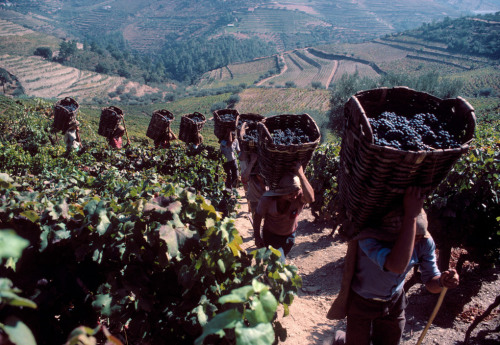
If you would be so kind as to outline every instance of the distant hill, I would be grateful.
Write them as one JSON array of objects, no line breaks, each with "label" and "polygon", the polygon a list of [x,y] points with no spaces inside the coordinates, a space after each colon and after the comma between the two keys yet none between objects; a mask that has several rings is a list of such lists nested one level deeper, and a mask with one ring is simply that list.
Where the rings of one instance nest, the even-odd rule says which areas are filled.
[{"label": "distant hill", "polygon": [[[376,78],[387,73],[403,73],[416,76],[437,70],[443,75],[463,80],[468,94],[475,94],[481,89],[494,91],[499,94],[500,79],[498,69],[499,13],[478,16],[442,20],[400,33],[389,34],[363,43],[332,43],[303,48],[292,49],[242,62],[225,63],[216,68],[208,69],[208,60],[215,57],[210,49],[205,48],[201,37],[175,46],[181,51],[171,51],[169,58],[177,61],[180,76],[195,67],[200,76],[187,90],[192,96],[236,92],[250,86],[278,89],[305,89],[311,91],[329,89],[344,74],[356,73],[362,77]],[[56,37],[41,33],[4,19],[0,19],[0,67],[10,73],[23,88],[27,95],[51,98],[70,96],[75,97],[82,101],[104,103],[108,100],[125,104],[141,104],[170,101],[186,92],[185,86],[167,82],[158,77],[165,72],[167,68],[153,58],[115,55],[117,47],[77,49],[77,55],[61,60],[63,64],[33,56],[33,51],[40,46],[51,48],[56,57],[63,43],[69,43]],[[251,104],[247,95],[256,95],[265,100],[262,94],[253,92],[243,92],[239,104],[247,103],[246,108]],[[117,70],[127,67],[134,68],[126,77],[110,76]],[[0,18],[6,13],[17,21],[27,17],[20,14],[13,15],[11,11],[0,11]],[[225,44],[235,53],[242,52],[230,39]],[[89,70],[84,69],[86,63],[99,63],[99,67],[89,65]],[[84,9],[93,2],[80,2]],[[296,17],[305,18],[303,8]],[[110,74],[97,73],[98,67],[106,71]],[[32,15],[33,20],[39,22],[41,17]],[[459,40],[464,50],[457,50]],[[189,54],[185,47],[190,47],[194,53]],[[325,109],[322,104],[315,109]],[[82,67],[71,67],[72,63]],[[204,68],[209,71],[202,74]],[[309,108],[305,104],[301,109]]]},{"label": "distant hill", "polygon": [[383,35],[417,27],[423,23],[439,20],[446,16],[456,17],[476,11],[500,11],[500,4],[494,0],[431,0],[425,1],[403,0],[366,0],[362,1],[340,0],[295,0],[281,1],[259,0],[206,0],[202,1],[186,0],[112,0],[108,1],[82,0],[57,1],[53,0],[16,0],[8,9],[28,15],[25,22],[37,20],[37,27],[50,31],[65,30],[68,36],[85,37],[105,35],[117,31],[121,32],[132,48],[142,51],[159,50],[168,40],[175,39],[187,40],[193,37],[209,37],[222,34],[257,35],[263,39],[273,41],[285,50],[335,41],[339,42],[356,41],[375,38]]}]

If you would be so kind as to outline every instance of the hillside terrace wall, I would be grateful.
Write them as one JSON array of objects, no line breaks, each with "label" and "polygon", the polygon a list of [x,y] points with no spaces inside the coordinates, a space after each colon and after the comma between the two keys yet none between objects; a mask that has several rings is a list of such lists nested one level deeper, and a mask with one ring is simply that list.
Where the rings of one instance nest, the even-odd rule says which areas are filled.
[{"label": "hillside terrace wall", "polygon": [[[419,53],[433,56],[451,59],[457,59],[474,62],[479,63],[484,63],[484,61],[463,56],[459,56],[450,54],[446,54],[435,52],[427,51],[423,51],[419,49],[409,47],[392,43],[378,41],[374,41],[374,43],[376,43],[389,46],[395,48]],[[425,47],[429,47],[427,48],[432,49],[439,50],[431,46],[423,45],[421,46]],[[414,43],[401,42],[403,43],[412,45]]]},{"label": "hillside terrace wall", "polygon": [[324,59],[337,60],[347,60],[361,63],[369,65],[374,70],[378,73],[382,75],[386,74],[386,72],[381,69],[378,65],[371,61],[366,60],[357,58],[349,57],[344,55],[329,53],[313,48],[308,48],[307,51],[308,51],[313,55],[317,56]]},{"label": "hillside terrace wall", "polygon": [[459,68],[466,70],[472,70],[473,68],[474,67],[465,66],[437,59],[436,59],[425,57],[415,55],[407,54],[406,57],[410,59],[421,60],[426,61],[439,63]]}]

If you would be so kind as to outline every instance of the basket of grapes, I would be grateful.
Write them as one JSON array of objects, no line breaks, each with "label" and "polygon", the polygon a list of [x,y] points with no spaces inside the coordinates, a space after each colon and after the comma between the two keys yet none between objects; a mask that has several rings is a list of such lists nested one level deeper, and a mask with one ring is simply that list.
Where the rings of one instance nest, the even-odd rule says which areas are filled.
[{"label": "basket of grapes", "polygon": [[60,131],[64,133],[68,128],[69,124],[75,120],[78,112],[79,106],[78,102],[72,98],[67,97],[56,102],[54,106],[54,120],[52,125],[55,132]]},{"label": "basket of grapes", "polygon": [[154,140],[158,140],[169,130],[171,121],[175,120],[174,119],[174,115],[166,109],[160,109],[162,110],[157,110],[153,112],[146,134],[147,137]]},{"label": "basket of grapes", "polygon": [[246,114],[240,114],[236,129],[237,131],[237,136],[241,150],[245,152],[252,153],[257,153],[258,135],[257,124],[261,122],[265,117],[259,114],[248,113]]},{"label": "basket of grapes", "polygon": [[98,134],[107,138],[112,137],[119,125],[124,115],[122,110],[119,107],[112,106],[101,109],[101,113],[98,130]]},{"label": "basket of grapes", "polygon": [[300,161],[305,169],[312,156],[315,149],[319,143],[321,137],[319,129],[316,123],[309,114],[296,115],[292,114],[285,114],[268,117],[258,124],[258,145],[259,165],[261,173],[270,189],[276,189],[281,178],[284,174],[292,170],[296,163]]},{"label": "basket of grapes", "polygon": [[179,130],[179,140],[180,140],[186,143],[193,143],[197,142],[197,138],[199,133],[203,127],[206,121],[206,119],[204,115],[198,112],[194,112],[194,113],[183,115],[181,119]]},{"label": "basket of grapes", "polygon": [[221,140],[226,139],[224,138],[228,132],[236,130],[239,117],[239,112],[235,109],[221,109],[213,112],[214,118],[214,133],[217,138]]},{"label": "basket of grapes", "polygon": [[344,109],[345,123],[340,156],[340,166],[338,179],[340,204],[342,205],[341,216],[357,228],[374,223],[391,210],[402,204],[402,195],[408,186],[421,186],[427,194],[434,190],[446,176],[456,162],[468,149],[468,143],[473,139],[476,121],[474,111],[469,103],[460,97],[449,99],[441,99],[424,92],[419,92],[403,86],[393,88],[382,88],[358,92],[348,100]]}]

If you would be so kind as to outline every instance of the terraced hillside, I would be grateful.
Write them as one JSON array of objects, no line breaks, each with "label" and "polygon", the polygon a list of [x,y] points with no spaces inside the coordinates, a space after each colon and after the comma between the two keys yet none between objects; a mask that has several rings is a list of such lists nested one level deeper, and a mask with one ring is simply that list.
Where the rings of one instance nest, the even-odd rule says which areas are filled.
[{"label": "terraced hillside", "polygon": [[[118,86],[122,85],[125,90],[134,87],[139,88],[140,84],[129,82],[123,78],[104,75],[88,71],[82,71],[75,68],[63,66],[57,63],[47,61],[39,57],[34,56],[30,57],[9,55],[5,54],[0,56],[0,67],[17,77],[27,95],[45,98],[62,98],[67,96],[74,97],[80,100],[90,100],[94,97],[102,97],[115,90]],[[153,92],[158,91],[146,86],[146,91]]]},{"label": "terraced hillside", "polygon": [[235,107],[241,113],[256,113],[264,115],[285,114],[299,114],[313,110],[319,112],[327,112],[329,108],[330,91],[326,90],[317,90],[297,89],[293,88],[289,89],[265,88],[250,88],[240,93],[240,100]]},{"label": "terraced hillside", "polygon": [[65,30],[85,35],[99,35],[112,32],[121,31],[133,48],[143,51],[160,49],[167,36],[177,39],[216,35],[226,33],[255,35],[259,34],[272,35],[278,34],[282,37],[273,36],[275,40],[285,42],[285,50],[308,46],[329,41],[344,42],[348,40],[357,41],[371,39],[390,33],[416,27],[425,22],[442,19],[447,16],[456,17],[465,14],[465,10],[499,10],[500,6],[493,0],[471,0],[460,2],[449,0],[430,0],[426,1],[404,0],[365,0],[361,1],[343,0],[290,0],[266,1],[262,0],[202,1],[172,0],[126,0],[92,1],[70,0],[65,1],[51,0],[42,1],[24,0],[17,0],[13,9],[26,15],[33,13],[51,19],[54,27],[61,27]]},{"label": "terraced hillside", "polygon": [[262,76],[272,70],[275,71],[278,67],[278,61],[276,56],[272,56],[253,60],[249,62],[243,63],[233,64],[205,73],[197,84],[198,87],[204,87],[211,88],[224,86],[228,84],[231,85],[238,85],[243,83],[247,85],[251,85]]},{"label": "terraced hillside", "polygon": [[[52,48],[54,51],[58,47],[60,40],[55,37],[39,33],[8,20],[0,19],[0,54],[2,53],[26,55],[32,55],[33,51],[38,47],[43,46]],[[0,11],[0,14],[4,14],[4,11]]]}]

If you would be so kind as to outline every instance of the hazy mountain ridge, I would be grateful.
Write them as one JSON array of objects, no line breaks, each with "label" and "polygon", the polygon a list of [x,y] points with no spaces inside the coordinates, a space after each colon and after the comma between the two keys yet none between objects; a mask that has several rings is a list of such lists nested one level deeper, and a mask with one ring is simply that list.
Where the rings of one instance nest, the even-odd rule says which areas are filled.
[{"label": "hazy mountain ridge", "polygon": [[[299,48],[287,50],[283,48],[281,54],[275,55],[245,63],[226,62],[213,69],[206,69],[209,65],[204,66],[206,72],[195,85],[199,90],[253,85],[279,88],[294,87],[309,89],[327,88],[344,74],[358,73],[362,76],[376,77],[386,72],[402,72],[416,75],[434,70],[438,70],[451,74],[483,68],[491,63],[487,58],[479,58],[447,51],[447,39],[440,43],[418,39],[410,31],[405,36],[391,35],[357,45],[341,45],[335,41],[326,45],[313,45],[319,49]],[[95,79],[84,69],[94,72],[104,68],[110,74],[115,74],[113,65],[123,68],[125,63],[129,65],[130,61],[118,56],[110,65],[104,61],[104,55],[94,54],[93,61],[99,61],[98,67],[71,64],[72,60],[81,62],[89,58],[92,48],[78,51],[85,55],[62,61],[65,65],[80,68],[81,74],[73,70],[44,65],[41,59],[26,59],[32,69],[27,70],[15,55],[31,55],[34,48],[30,51],[15,49],[15,41],[23,42],[22,46],[36,47],[35,42],[53,42],[48,40],[42,41],[39,36],[33,43],[34,35],[22,26],[15,27],[3,20],[2,29],[8,36],[0,38],[0,55],[5,54],[0,65],[22,82],[28,95],[47,97],[73,94],[89,101],[98,98],[102,101],[109,97],[118,100],[137,103],[171,100],[182,94],[168,83],[168,79],[160,79],[156,65],[149,61],[143,77],[133,73],[125,77],[140,83],[131,87],[122,87],[128,82],[124,79],[111,79],[104,75]],[[302,2],[298,1],[288,2],[287,6],[293,10],[273,9],[279,3],[260,2],[258,7],[270,14],[275,12],[285,16],[294,14],[297,21],[313,18],[314,11],[310,4],[326,3],[321,1]],[[191,43],[189,54],[179,54],[176,60],[180,67],[190,69],[186,62],[199,63],[214,56],[205,57],[200,54],[208,37],[197,36],[186,43]],[[84,8],[103,9],[104,4],[129,3],[131,8],[137,9],[137,3],[123,0],[100,2],[77,2],[71,1],[43,1],[43,3],[76,4]],[[174,6],[195,9],[201,2],[186,1]],[[169,55],[185,48],[189,45],[171,45],[172,49],[162,53]],[[0,17],[4,19],[7,14],[19,20],[25,19],[26,15],[13,16],[12,11],[0,11]],[[453,28],[458,23],[448,19],[439,25]],[[67,92],[57,81],[64,77],[70,87]],[[48,18],[32,12],[31,18],[40,22]],[[117,52],[103,46],[108,59]],[[175,5],[173,1],[158,1],[154,7],[169,4]],[[156,88],[145,88],[138,84],[149,83]],[[280,39],[284,35],[272,31],[275,38]],[[49,76],[52,70],[58,70],[57,76]],[[262,25],[259,29],[266,35],[266,26]],[[333,30],[332,26],[324,25],[323,30]],[[211,1],[213,9],[221,1]],[[237,37],[242,33],[227,31]],[[314,25],[328,22],[319,19]],[[233,5],[242,1],[229,1]],[[178,13],[186,16],[190,11]],[[90,86],[103,86],[99,90]],[[457,40],[454,45],[465,43]],[[365,5],[371,1],[359,1]],[[39,66],[48,66],[43,71]],[[56,50],[57,46],[53,45],[51,49]],[[432,25],[422,26],[429,29]],[[43,85],[44,77],[48,82]],[[474,21],[467,22],[485,22],[480,20]],[[437,31],[438,36],[445,36]],[[172,7],[169,11],[180,7]],[[252,10],[259,12],[256,7]],[[302,7],[297,7],[300,2]]]},{"label": "hazy mountain ridge", "polygon": [[477,10],[500,10],[500,4],[492,0],[440,0],[418,1],[362,0],[353,2],[348,0],[286,0],[280,1],[258,0],[249,1],[239,0],[186,0],[182,1],[168,0],[157,1],[151,0],[136,1],[129,0],[88,1],[76,0],[18,0],[9,8],[24,13],[30,12],[47,18],[53,28],[65,30],[69,36],[80,37],[101,35],[117,31],[121,32],[133,47],[140,50],[151,50],[160,49],[168,40],[177,39],[187,40],[194,37],[227,34],[263,35],[274,41],[282,41],[286,49],[291,49],[290,44],[296,44],[293,48],[302,47],[330,41],[356,41],[378,37],[382,35],[416,27],[422,23],[440,19],[446,16],[455,17]]}]

